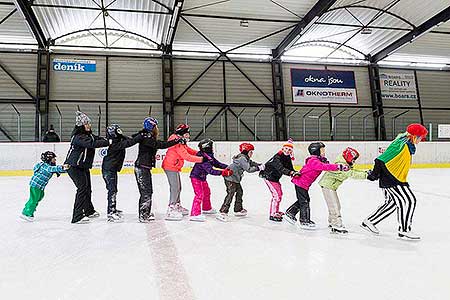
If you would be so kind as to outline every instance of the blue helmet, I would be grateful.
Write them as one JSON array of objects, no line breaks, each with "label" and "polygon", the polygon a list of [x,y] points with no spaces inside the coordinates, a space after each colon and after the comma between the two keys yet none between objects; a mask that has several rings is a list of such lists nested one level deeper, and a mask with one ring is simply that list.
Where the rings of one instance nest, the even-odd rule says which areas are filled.
[{"label": "blue helmet", "polygon": [[156,118],[150,117],[148,117],[144,119],[143,123],[143,127],[146,131],[151,132],[155,126],[156,127],[158,124],[158,122]]},{"label": "blue helmet", "polygon": [[121,129],[120,125],[116,124],[111,124],[111,125],[107,127],[106,134],[108,139],[113,139],[117,138],[123,134]]}]

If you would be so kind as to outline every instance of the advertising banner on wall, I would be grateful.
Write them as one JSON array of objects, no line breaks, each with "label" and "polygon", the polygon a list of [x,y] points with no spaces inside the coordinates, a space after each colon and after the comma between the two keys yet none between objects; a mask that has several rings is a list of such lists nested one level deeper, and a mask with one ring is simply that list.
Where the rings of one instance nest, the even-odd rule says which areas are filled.
[{"label": "advertising banner on wall", "polygon": [[66,59],[53,59],[53,70],[55,71],[72,72],[96,72],[96,61],[94,60],[86,60]]},{"label": "advertising banner on wall", "polygon": [[418,100],[417,93],[415,77],[413,72],[409,73],[387,72],[380,72],[380,80],[382,99],[385,100]]},{"label": "advertising banner on wall", "polygon": [[293,102],[304,103],[325,103],[348,104],[357,104],[357,95],[355,79],[353,71],[318,70],[303,69],[291,69],[291,77],[293,97]]}]

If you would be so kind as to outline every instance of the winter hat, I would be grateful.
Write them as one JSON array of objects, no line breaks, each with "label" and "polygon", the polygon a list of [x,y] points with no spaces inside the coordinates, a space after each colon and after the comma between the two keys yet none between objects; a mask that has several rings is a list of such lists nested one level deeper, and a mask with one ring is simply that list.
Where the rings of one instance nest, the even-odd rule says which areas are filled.
[{"label": "winter hat", "polygon": [[294,147],[293,142],[293,141],[290,137],[283,145],[283,147],[287,147],[293,150]]},{"label": "winter hat", "polygon": [[80,111],[77,111],[76,114],[76,126],[81,126],[92,123],[91,122],[91,119],[84,113]]},{"label": "winter hat", "polygon": [[286,147],[292,150],[291,155],[290,153],[291,160],[295,160],[293,149],[294,147],[293,143],[293,139],[289,138],[283,145],[283,148]]},{"label": "winter hat", "polygon": [[424,138],[428,134],[428,130],[422,125],[417,123],[414,123],[407,126],[407,133],[409,133],[411,135],[418,136]]}]

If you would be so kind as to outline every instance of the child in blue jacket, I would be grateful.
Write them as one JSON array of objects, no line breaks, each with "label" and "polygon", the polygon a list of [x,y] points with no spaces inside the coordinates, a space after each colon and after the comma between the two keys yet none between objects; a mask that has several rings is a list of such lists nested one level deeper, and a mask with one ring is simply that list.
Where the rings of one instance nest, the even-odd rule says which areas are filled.
[{"label": "child in blue jacket", "polygon": [[44,197],[44,189],[55,172],[58,176],[69,168],[69,165],[62,165],[56,166],[56,154],[50,151],[47,151],[41,154],[41,158],[42,162],[37,163],[34,167],[33,171],[33,175],[30,182],[30,196],[24,208],[20,217],[25,220],[30,222],[34,222],[34,213],[38,204]]}]

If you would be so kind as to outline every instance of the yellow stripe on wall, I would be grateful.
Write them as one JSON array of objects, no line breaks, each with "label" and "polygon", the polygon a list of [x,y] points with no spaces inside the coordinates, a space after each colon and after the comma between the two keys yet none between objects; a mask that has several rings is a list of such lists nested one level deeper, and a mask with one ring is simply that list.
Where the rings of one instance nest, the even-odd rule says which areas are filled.
[{"label": "yellow stripe on wall", "polygon": [[[0,170],[0,176],[4,177],[11,176],[32,176],[33,172],[32,170]],[[424,164],[413,164],[410,168],[417,169],[443,168],[450,168],[450,163],[426,163]],[[134,168],[125,168],[118,174],[134,174]],[[361,169],[365,170],[370,169],[374,166],[372,165],[355,165],[355,169]],[[152,174],[160,174],[164,173],[163,168],[152,168]],[[91,172],[92,175],[101,175],[101,169],[92,169]],[[182,173],[188,173],[193,169],[189,167],[182,168]],[[300,170],[302,166],[298,165],[294,167],[296,170]]]}]

